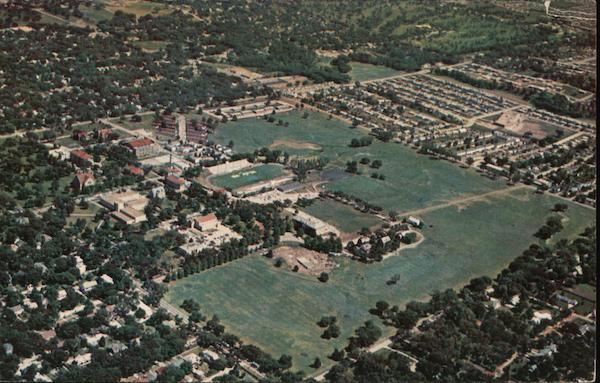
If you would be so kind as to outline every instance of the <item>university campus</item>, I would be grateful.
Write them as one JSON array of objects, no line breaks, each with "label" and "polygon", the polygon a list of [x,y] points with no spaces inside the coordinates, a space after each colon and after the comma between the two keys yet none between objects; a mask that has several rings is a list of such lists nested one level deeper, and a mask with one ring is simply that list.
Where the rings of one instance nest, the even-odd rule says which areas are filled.
[{"label": "university campus", "polygon": [[393,0],[383,1],[27,0],[0,0],[0,99],[0,381],[241,382],[472,382],[595,381],[596,355],[596,4],[595,0],[511,1]]}]

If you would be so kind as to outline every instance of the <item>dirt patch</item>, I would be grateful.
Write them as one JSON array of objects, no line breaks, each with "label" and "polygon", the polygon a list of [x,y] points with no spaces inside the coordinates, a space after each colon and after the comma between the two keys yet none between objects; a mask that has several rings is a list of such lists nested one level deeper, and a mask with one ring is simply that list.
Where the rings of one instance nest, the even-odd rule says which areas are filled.
[{"label": "dirt patch", "polygon": [[307,80],[308,80],[308,78],[304,76],[294,75],[290,76],[284,76],[280,77],[280,78],[289,83],[294,84],[298,82],[298,83],[302,83]]},{"label": "dirt patch", "polygon": [[551,131],[554,130],[561,129],[566,130],[566,129],[544,122],[533,119],[526,115],[517,111],[508,111],[503,113],[496,121],[499,124],[503,125],[505,130],[509,131],[516,134],[521,135],[527,132],[531,133],[533,137],[540,139],[544,138],[553,132]]},{"label": "dirt patch", "polygon": [[283,146],[295,149],[301,149],[320,150],[321,146],[313,143],[291,140],[276,140],[268,147],[273,148]]},{"label": "dirt patch", "polygon": [[329,259],[328,255],[314,251],[301,247],[282,246],[274,250],[274,258],[282,258],[292,269],[296,266],[298,266],[298,272],[300,273],[312,275],[319,275],[323,272],[327,272],[331,270],[335,267],[336,263]]},{"label": "dirt patch", "polygon": [[332,58],[334,58],[342,54],[348,54],[352,53],[352,49],[342,50],[333,50],[317,49],[316,52],[318,55],[327,57]]}]

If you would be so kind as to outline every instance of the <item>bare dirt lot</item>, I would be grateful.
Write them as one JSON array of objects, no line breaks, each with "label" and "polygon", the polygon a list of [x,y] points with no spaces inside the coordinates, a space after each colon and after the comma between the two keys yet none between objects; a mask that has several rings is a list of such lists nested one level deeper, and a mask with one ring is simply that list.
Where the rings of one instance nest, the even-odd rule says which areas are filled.
[{"label": "bare dirt lot", "polygon": [[327,272],[331,270],[335,267],[336,263],[329,259],[328,255],[307,249],[302,247],[282,246],[274,250],[274,258],[281,258],[292,268],[297,265],[298,267],[298,272],[311,275],[318,275],[322,272]]},{"label": "bare dirt lot", "polygon": [[554,133],[558,129],[566,130],[568,134],[570,131],[552,124],[533,119],[522,113],[515,111],[507,111],[500,116],[496,122],[504,125],[504,129],[516,134],[521,135],[527,132],[531,133],[533,137],[540,139],[544,138],[549,135]]}]

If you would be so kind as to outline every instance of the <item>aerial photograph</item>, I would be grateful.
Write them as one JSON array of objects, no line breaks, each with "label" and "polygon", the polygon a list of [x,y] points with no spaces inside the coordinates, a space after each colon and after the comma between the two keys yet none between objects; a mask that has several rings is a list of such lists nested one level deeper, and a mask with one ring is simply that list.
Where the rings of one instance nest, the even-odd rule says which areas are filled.
[{"label": "aerial photograph", "polygon": [[53,382],[446,383],[593,382],[596,378],[596,248],[597,0],[0,0],[0,382]]}]

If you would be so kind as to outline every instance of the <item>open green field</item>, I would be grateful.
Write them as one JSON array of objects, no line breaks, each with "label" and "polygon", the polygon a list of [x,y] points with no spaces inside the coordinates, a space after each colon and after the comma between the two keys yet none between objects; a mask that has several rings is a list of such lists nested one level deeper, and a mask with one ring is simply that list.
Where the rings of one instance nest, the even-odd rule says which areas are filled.
[{"label": "open green field", "polygon": [[302,209],[308,213],[322,220],[335,226],[340,230],[348,233],[357,231],[363,228],[370,228],[381,223],[380,219],[372,215],[363,213],[345,204],[328,199],[317,199],[313,204]]},{"label": "open green field", "polygon": [[119,10],[127,13],[134,14],[137,18],[148,14],[156,15],[155,16],[171,13],[174,10],[167,5],[144,0],[109,0],[105,2],[106,11],[107,10],[113,13]]},{"label": "open green field", "polygon": [[[353,176],[326,185],[327,189],[334,191],[342,191],[384,208],[385,211],[394,210],[401,212],[417,208],[421,208],[457,198],[464,195],[479,194],[495,190],[504,187],[502,183],[479,176],[473,169],[463,169],[456,165],[449,162],[435,159],[419,154],[407,147],[397,144],[374,141],[371,146],[355,149],[352,159],[358,161],[363,157],[368,157],[372,161],[378,159],[382,161],[382,167],[376,170],[361,165],[362,175]],[[385,180],[374,179],[369,176],[372,171],[385,175]]]},{"label": "open green field", "polygon": [[40,13],[41,17],[39,21],[40,24],[52,24],[63,25],[68,25],[69,23],[60,17],[45,13]]},{"label": "open green field", "polygon": [[[533,234],[552,213],[550,209],[559,200],[552,196],[534,194],[530,189],[519,189],[508,195],[494,197],[466,205],[446,207],[421,215],[428,226],[422,230],[426,240],[417,248],[404,250],[399,255],[378,263],[367,265],[343,259],[340,267],[331,272],[329,281],[324,284],[311,277],[274,267],[269,259],[253,256],[171,283],[167,299],[176,304],[187,298],[196,298],[205,314],[217,314],[230,332],[237,334],[245,341],[254,343],[277,357],[283,353],[292,354],[295,368],[311,373],[309,365],[318,355],[323,362],[323,369],[332,363],[326,357],[336,347],[343,347],[356,327],[368,319],[375,319],[367,311],[379,300],[383,299],[392,304],[402,305],[411,300],[424,298],[433,291],[462,285],[475,277],[483,275],[494,276],[532,243],[538,242]],[[565,231],[573,224],[580,227],[594,224],[595,214],[593,210],[569,203],[567,214],[571,219],[565,223]],[[341,338],[328,341],[320,338],[322,331],[315,323],[324,315],[336,315],[342,331]],[[398,284],[389,287],[385,282],[396,274],[402,275]]]},{"label": "open green field", "polygon": [[[142,129],[150,133],[155,133],[156,131],[154,122],[155,114],[145,114],[140,116],[142,121],[136,122],[132,121],[130,116],[127,116],[124,121],[120,121],[119,119],[115,119],[111,120],[112,122],[122,126],[123,127],[130,130],[135,130]],[[118,132],[121,133],[121,131]]]},{"label": "open green field", "polygon": [[85,18],[89,19],[89,20],[97,23],[98,22],[111,19],[113,17],[113,13],[107,10],[102,8],[98,9],[94,6],[87,6],[83,5],[79,7],[80,12],[81,11]]},{"label": "open green field", "polygon": [[[308,119],[302,119],[302,112],[293,111],[286,113],[278,114],[276,118],[290,123],[287,127],[265,121],[259,118],[245,119],[220,125],[211,137],[216,143],[226,145],[230,140],[234,140],[234,152],[251,152],[258,148],[271,146],[277,142],[288,142],[297,148],[303,145],[317,145],[321,150],[295,149],[308,154],[318,155],[330,161],[328,166],[344,168],[347,161],[353,160],[358,161],[364,157],[374,160],[382,160],[383,166],[376,170],[360,165],[361,174],[328,184],[326,188],[336,191],[342,191],[383,207],[386,211],[393,210],[402,211],[429,206],[467,194],[480,194],[501,188],[504,184],[480,176],[473,169],[463,169],[456,165],[445,161],[432,159],[402,145],[394,143],[384,143],[376,140],[369,146],[358,148],[352,148],[348,146],[351,139],[364,136],[365,132],[358,129],[351,129],[343,122],[319,113],[309,113]],[[374,171],[386,175],[386,180],[375,180],[369,176]],[[280,150],[289,151],[284,147],[276,145]],[[290,150],[291,154],[299,153]]]},{"label": "open green field", "polygon": [[273,179],[284,174],[283,168],[281,165],[273,164],[265,164],[258,166],[244,169],[230,173],[211,177],[210,181],[216,186],[231,189],[235,189],[252,184],[267,180]]},{"label": "open green field", "polygon": [[353,149],[348,147],[350,140],[365,135],[354,129],[350,129],[348,124],[336,119],[329,119],[326,115],[318,113],[309,113],[309,117],[303,120],[301,111],[291,111],[275,115],[276,120],[280,119],[289,123],[288,127],[274,123],[270,123],[261,118],[249,118],[221,124],[210,137],[214,142],[225,145],[231,140],[235,141],[233,150],[239,153],[250,152],[263,147],[267,147],[279,142],[276,148],[287,152],[292,155],[318,155],[332,160],[351,153]]},{"label": "open green field", "polygon": [[349,73],[353,81],[362,81],[371,80],[398,75],[400,75],[402,72],[396,70],[385,66],[375,65],[357,62],[351,62],[350,65],[352,69]]}]

